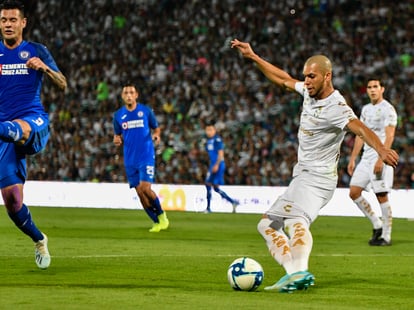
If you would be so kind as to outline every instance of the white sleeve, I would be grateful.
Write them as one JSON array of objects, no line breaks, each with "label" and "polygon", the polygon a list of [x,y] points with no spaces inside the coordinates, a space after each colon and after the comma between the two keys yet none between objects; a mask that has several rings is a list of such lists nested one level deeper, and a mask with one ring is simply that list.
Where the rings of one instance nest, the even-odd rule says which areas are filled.
[{"label": "white sleeve", "polygon": [[300,95],[304,96],[305,91],[304,82],[297,82],[295,83],[295,87],[296,93],[297,91]]},{"label": "white sleeve", "polygon": [[329,113],[328,118],[330,121],[334,126],[343,130],[350,121],[358,118],[355,114],[351,107],[347,104],[345,99],[343,96],[338,93],[339,94],[335,94],[332,106],[332,109],[329,109]]},{"label": "white sleeve", "polygon": [[391,126],[396,127],[397,125],[397,115],[396,111],[394,107],[390,102],[388,105],[387,116],[385,122],[385,126]]}]

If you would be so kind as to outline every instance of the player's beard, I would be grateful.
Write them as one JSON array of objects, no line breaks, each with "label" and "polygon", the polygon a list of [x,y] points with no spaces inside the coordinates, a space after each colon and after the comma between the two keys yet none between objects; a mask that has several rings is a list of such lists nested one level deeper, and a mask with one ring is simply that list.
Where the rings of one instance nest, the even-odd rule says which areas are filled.
[{"label": "player's beard", "polygon": [[312,93],[313,94],[309,93],[309,97],[316,99],[318,99],[317,97],[320,91],[321,90],[317,90],[314,88]]}]

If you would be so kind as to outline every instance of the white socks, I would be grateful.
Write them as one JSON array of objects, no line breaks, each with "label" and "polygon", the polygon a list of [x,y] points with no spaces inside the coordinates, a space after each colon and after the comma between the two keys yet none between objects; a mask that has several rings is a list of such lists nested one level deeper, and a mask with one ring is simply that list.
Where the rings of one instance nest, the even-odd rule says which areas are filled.
[{"label": "white socks", "polygon": [[289,219],[285,220],[285,230],[290,236],[290,247],[292,255],[293,264],[294,272],[299,271],[304,271],[308,269],[308,263],[313,244],[313,238],[311,233],[305,220],[298,218],[300,219]]},{"label": "white socks", "polygon": [[372,209],[368,201],[362,196],[360,196],[360,197],[354,200],[354,202],[363,213],[371,222],[373,226],[374,229],[378,229],[382,227],[382,222],[381,220],[375,213]]},{"label": "white socks", "polygon": [[287,274],[291,274],[298,271],[304,271],[308,269],[308,262],[313,243],[313,239],[305,220],[301,219],[288,219],[284,221],[285,229],[276,230],[269,225],[273,222],[268,218],[263,218],[258,224],[258,230],[265,240],[268,248],[272,256],[279,264],[283,266]]},{"label": "white socks", "polygon": [[382,238],[388,242],[392,241],[391,240],[392,224],[392,212],[391,207],[389,202],[387,200],[387,202],[380,204],[380,205],[382,212],[382,218],[383,224],[382,228],[383,228],[382,234]]},{"label": "white socks", "polygon": [[354,201],[354,202],[368,219],[370,220],[372,224],[374,229],[378,229],[382,227],[383,231],[381,237],[388,242],[391,241],[392,221],[392,212],[391,207],[389,201],[380,204],[382,215],[382,220],[378,217],[372,209],[368,201],[363,197],[361,196]]}]

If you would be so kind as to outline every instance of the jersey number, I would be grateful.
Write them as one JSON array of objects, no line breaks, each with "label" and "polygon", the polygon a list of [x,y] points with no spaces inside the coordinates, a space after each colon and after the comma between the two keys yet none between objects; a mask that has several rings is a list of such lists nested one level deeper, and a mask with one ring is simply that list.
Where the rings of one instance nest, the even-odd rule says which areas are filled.
[{"label": "jersey number", "polygon": [[149,175],[153,176],[154,174],[154,166],[148,166],[146,167],[147,175]]},{"label": "jersey number", "polygon": [[40,126],[44,124],[44,120],[40,117],[34,120],[31,121],[36,124],[38,126]]}]

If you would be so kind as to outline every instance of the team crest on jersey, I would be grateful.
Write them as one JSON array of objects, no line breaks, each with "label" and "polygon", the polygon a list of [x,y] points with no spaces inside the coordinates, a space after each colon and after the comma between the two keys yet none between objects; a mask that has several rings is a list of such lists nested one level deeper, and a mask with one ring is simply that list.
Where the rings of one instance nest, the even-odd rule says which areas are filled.
[{"label": "team crest on jersey", "polygon": [[137,115],[139,116],[137,117],[143,117],[143,112],[142,111],[138,111]]},{"label": "team crest on jersey", "polygon": [[22,50],[24,51],[20,51],[19,54],[19,58],[23,60],[28,60],[30,57],[30,52],[28,51]]},{"label": "team crest on jersey", "polygon": [[319,118],[322,111],[322,107],[317,107],[314,111],[314,115],[312,115],[316,118]]}]

